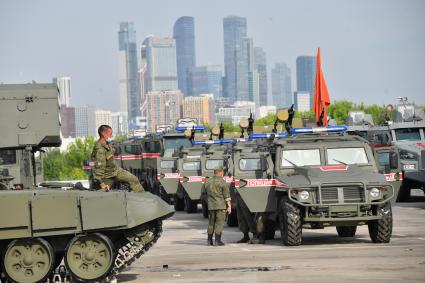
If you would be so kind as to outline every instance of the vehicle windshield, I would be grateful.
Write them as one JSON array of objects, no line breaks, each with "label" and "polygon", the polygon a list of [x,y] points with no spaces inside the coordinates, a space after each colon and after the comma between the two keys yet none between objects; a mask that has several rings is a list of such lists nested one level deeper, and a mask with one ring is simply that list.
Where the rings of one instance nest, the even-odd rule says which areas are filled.
[{"label": "vehicle windshield", "polygon": [[177,137],[173,138],[167,137],[168,138],[164,138],[164,148],[165,150],[169,149],[180,148],[182,145],[185,149],[187,147],[191,147],[192,145],[189,139],[185,137]]},{"label": "vehicle windshield", "polygon": [[160,167],[163,169],[171,169],[175,168],[175,161],[173,160],[163,160],[162,162],[161,160]]},{"label": "vehicle windshield", "polygon": [[183,165],[183,170],[188,171],[195,171],[200,170],[200,161],[193,161],[189,162],[184,162]]},{"label": "vehicle windshield", "polygon": [[327,149],[327,164],[331,165],[350,164],[366,164],[368,163],[368,159],[364,148],[362,147],[354,148],[331,148]]},{"label": "vehicle windshield", "polygon": [[242,171],[247,171],[262,170],[261,165],[261,159],[259,158],[248,158],[244,159],[240,159],[239,162],[239,169]]},{"label": "vehicle windshield", "polygon": [[220,166],[223,167],[224,165],[224,160],[222,159],[210,159],[212,160],[207,160],[205,166],[207,170],[213,170]]},{"label": "vehicle windshield", "polygon": [[420,129],[418,128],[405,128],[401,129],[397,129],[395,130],[396,140],[399,141],[417,141],[421,140],[420,133]]},{"label": "vehicle windshield", "polygon": [[377,159],[378,162],[380,166],[385,166],[390,165],[390,152],[378,152]]},{"label": "vehicle windshield", "polygon": [[15,164],[16,162],[16,151],[14,150],[0,150],[0,165],[6,165]]},{"label": "vehicle windshield", "polygon": [[282,157],[281,166],[284,167],[288,167],[309,166],[316,166],[321,165],[320,154],[320,153],[319,149],[301,149],[299,150],[283,150],[282,153]]}]

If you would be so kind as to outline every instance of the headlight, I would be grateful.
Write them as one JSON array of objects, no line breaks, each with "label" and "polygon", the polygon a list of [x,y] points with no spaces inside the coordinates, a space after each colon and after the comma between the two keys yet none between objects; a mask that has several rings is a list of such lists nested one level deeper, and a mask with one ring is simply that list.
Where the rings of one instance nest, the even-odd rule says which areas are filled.
[{"label": "headlight", "polygon": [[373,198],[378,198],[380,195],[380,190],[377,188],[372,188],[369,193],[371,194],[369,195]]},{"label": "headlight", "polygon": [[307,191],[301,191],[299,194],[300,201],[301,200],[307,200],[310,196],[309,192]]}]

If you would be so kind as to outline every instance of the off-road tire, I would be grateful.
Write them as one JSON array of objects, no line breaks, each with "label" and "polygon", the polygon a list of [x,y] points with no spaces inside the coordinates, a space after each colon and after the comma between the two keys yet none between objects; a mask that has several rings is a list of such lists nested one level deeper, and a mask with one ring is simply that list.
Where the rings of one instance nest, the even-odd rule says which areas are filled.
[{"label": "off-road tire", "polygon": [[184,198],[184,210],[188,213],[196,213],[197,211],[197,202],[190,199],[188,195],[185,195]]},{"label": "off-road tire", "polygon": [[356,233],[357,227],[358,226],[336,226],[336,229],[339,237],[354,237]]},{"label": "off-road tire", "polygon": [[368,224],[368,228],[370,237],[373,243],[389,243],[392,235],[393,220],[392,215],[391,204],[387,204],[377,208],[377,215],[382,217],[381,219],[377,220],[370,221]]},{"label": "off-road tire", "polygon": [[302,241],[302,222],[301,211],[299,207],[295,204],[290,202],[285,198],[280,199],[280,207],[279,205],[280,213],[280,225],[281,237],[282,241],[285,246],[299,246]]},{"label": "off-road tire", "polygon": [[181,197],[180,199],[177,194],[174,194],[173,199],[173,203],[175,211],[183,211],[184,209],[184,201]]}]

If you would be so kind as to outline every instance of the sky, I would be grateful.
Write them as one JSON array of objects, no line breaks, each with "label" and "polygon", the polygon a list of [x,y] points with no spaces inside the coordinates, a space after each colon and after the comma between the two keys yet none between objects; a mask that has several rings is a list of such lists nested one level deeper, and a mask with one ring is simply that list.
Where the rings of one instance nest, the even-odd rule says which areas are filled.
[{"label": "sky", "polygon": [[223,64],[223,17],[235,15],[247,18],[248,36],[253,38],[255,46],[265,48],[269,72],[276,62],[286,62],[291,69],[293,91],[296,91],[296,56],[317,54],[317,48],[321,47],[322,67],[332,101],[346,99],[356,103],[381,104],[395,103],[398,96],[407,96],[410,101],[425,105],[425,0],[299,0],[295,1],[279,0],[215,0],[211,1],[193,0],[122,0],[118,1],[88,0],[0,0],[0,83],[51,82],[53,77],[69,75],[72,79],[71,105],[76,106],[91,105],[99,109],[119,111],[118,48],[118,31],[120,21],[134,21],[139,48],[146,35],[172,36],[174,22],[181,16],[193,16],[195,20],[195,32],[197,64]]}]

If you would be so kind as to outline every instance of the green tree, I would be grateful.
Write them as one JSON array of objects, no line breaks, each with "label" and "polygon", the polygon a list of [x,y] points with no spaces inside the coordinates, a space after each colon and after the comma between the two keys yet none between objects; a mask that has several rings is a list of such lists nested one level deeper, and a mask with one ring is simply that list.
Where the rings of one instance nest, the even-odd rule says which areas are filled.
[{"label": "green tree", "polygon": [[337,124],[345,124],[348,116],[349,111],[353,110],[355,106],[352,102],[344,100],[340,101],[335,101],[329,106],[328,111],[328,116],[329,116],[335,120]]}]

